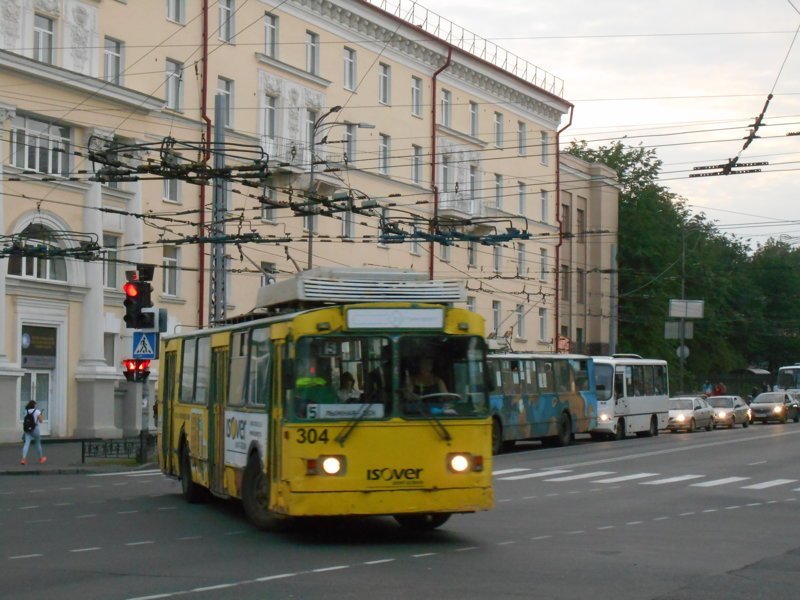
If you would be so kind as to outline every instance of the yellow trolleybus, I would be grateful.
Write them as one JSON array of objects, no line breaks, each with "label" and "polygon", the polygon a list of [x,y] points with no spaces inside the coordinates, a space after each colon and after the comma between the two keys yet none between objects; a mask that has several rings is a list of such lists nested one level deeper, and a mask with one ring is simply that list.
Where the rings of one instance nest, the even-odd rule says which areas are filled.
[{"label": "yellow trolleybus", "polygon": [[314,269],[261,289],[256,310],[231,324],[162,339],[160,401],[163,418],[159,444],[162,471],[181,480],[183,496],[192,503],[209,495],[240,499],[250,521],[264,529],[287,517],[350,515],[392,515],[404,528],[425,529],[440,527],[453,513],[468,513],[492,508],[491,437],[483,318],[451,304],[464,299],[463,285],[452,281],[429,281],[420,273],[382,269]]}]

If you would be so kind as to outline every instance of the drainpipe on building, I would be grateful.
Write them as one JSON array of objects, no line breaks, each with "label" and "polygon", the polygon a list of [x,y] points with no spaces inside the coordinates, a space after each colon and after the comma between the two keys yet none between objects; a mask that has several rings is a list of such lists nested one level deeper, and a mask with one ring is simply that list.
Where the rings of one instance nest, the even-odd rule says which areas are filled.
[{"label": "drainpipe on building", "polygon": [[[438,76],[442,72],[451,64],[452,52],[452,46],[448,46],[448,50],[447,59],[443,66],[436,70],[432,77],[432,99],[431,122],[431,185],[434,199],[433,216],[429,229],[432,235],[438,225],[438,212],[439,200],[436,173],[437,164],[436,161],[436,85]],[[429,279],[434,280],[434,242],[431,240],[429,251]]]},{"label": "drainpipe on building", "polygon": [[560,134],[572,125],[574,106],[570,106],[569,119],[567,124],[556,132],[555,148],[556,172],[556,219],[558,226],[559,233],[558,240],[556,247],[555,258],[555,327],[554,337],[555,343],[554,351],[558,353],[559,349],[560,327],[559,321],[560,315],[560,249],[563,243],[561,215],[560,210]]},{"label": "drainpipe on building", "polygon": [[[207,96],[208,62],[209,53],[208,48],[209,13],[208,0],[203,0],[202,49],[201,117],[205,124],[205,141],[202,162],[207,165],[210,155],[211,129],[211,121],[208,115]],[[197,327],[202,329],[204,320],[205,260],[204,256],[205,246],[202,242],[198,244],[198,300]],[[198,232],[199,236],[204,236],[206,195],[205,185],[200,185],[199,190],[199,213]]]}]

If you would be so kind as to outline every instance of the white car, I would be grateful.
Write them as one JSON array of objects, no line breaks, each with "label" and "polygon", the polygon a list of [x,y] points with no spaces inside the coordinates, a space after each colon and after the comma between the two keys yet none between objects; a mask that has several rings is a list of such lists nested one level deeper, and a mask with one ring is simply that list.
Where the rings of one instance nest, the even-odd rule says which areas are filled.
[{"label": "white car", "polygon": [[697,428],[704,427],[707,431],[711,431],[715,427],[714,416],[714,412],[705,399],[699,396],[687,396],[670,398],[669,403],[669,410],[668,429],[673,432],[681,430],[685,430],[689,432],[694,432]]},{"label": "white car", "polygon": [[751,412],[745,401],[740,396],[730,395],[725,395],[721,396],[712,396],[707,399],[708,404],[714,409],[714,418],[717,425],[724,425],[732,429],[736,424],[740,424],[744,427],[748,427],[751,417]]}]

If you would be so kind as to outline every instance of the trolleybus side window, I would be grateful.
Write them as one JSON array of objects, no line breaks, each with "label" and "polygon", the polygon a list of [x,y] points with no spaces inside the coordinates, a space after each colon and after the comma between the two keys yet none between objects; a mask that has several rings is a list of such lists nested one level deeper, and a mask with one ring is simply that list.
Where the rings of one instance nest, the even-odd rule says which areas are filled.
[{"label": "trolleybus side window", "polygon": [[268,328],[260,328],[252,330],[250,341],[250,361],[248,395],[248,404],[255,405],[267,404],[270,392],[270,370],[271,344]]},{"label": "trolleybus side window", "polygon": [[206,405],[208,401],[208,395],[210,375],[211,351],[210,337],[206,336],[198,339],[195,389],[193,395],[195,403]]},{"label": "trolleybus side window", "polygon": [[528,396],[534,396],[538,394],[536,362],[533,360],[523,360],[522,365],[524,377],[524,382],[522,386],[522,393]]},{"label": "trolleybus side window", "polygon": [[520,360],[502,360],[502,388],[507,395],[518,396],[521,392],[520,369]]},{"label": "trolleybus side window", "polygon": [[247,358],[249,331],[238,331],[231,334],[230,361],[229,390],[228,397],[228,404],[234,406],[243,406],[245,398],[245,380],[247,372]]},{"label": "trolleybus side window", "polygon": [[612,394],[614,381],[613,380],[614,368],[612,365],[602,364],[595,364],[595,372],[597,396],[598,400],[603,401],[607,401],[612,398]]},{"label": "trolleybus side window", "polygon": [[537,365],[539,389],[541,393],[551,393],[555,391],[555,373],[553,367],[553,362],[549,360],[538,360]]},{"label": "trolleybus side window", "polygon": [[660,395],[667,394],[668,387],[667,382],[667,372],[666,367],[660,365],[655,366],[654,386],[654,390],[655,394]]},{"label": "trolleybus side window", "polygon": [[185,403],[193,403],[195,399],[193,398],[195,369],[196,351],[197,338],[188,338],[183,340],[183,353],[181,365],[181,379],[180,402]]},{"label": "trolleybus side window", "polygon": [[574,373],[576,391],[590,391],[588,368],[588,361],[584,360],[570,360],[569,363]]},{"label": "trolleybus side window", "polygon": [[562,393],[574,391],[574,379],[573,372],[569,363],[563,360],[553,362],[555,372],[556,390],[560,393]]}]

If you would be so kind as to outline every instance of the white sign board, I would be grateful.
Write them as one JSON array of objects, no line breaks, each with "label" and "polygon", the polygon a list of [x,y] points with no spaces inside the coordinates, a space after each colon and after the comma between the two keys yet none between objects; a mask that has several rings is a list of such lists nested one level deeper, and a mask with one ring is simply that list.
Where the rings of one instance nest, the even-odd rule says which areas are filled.
[{"label": "white sign board", "polygon": [[700,300],[685,300],[671,299],[669,302],[669,316],[673,318],[690,318],[701,319],[704,315],[704,301]]},{"label": "white sign board", "polygon": [[359,308],[347,310],[347,328],[354,329],[440,329],[444,327],[444,309],[440,308]]},{"label": "white sign board", "polygon": [[[667,321],[665,324],[665,339],[684,339],[693,339],[693,321]],[[683,336],[681,336],[681,323],[683,323]]]},{"label": "white sign board", "polygon": [[225,411],[224,422],[224,459],[226,465],[244,468],[247,462],[248,451],[253,441],[263,450],[267,445],[267,415],[263,413],[250,413],[235,411]]},{"label": "white sign board", "polygon": [[359,403],[348,403],[344,404],[309,404],[307,407],[307,417],[310,419],[352,419],[356,418],[373,419],[383,418],[384,414],[384,406],[380,403],[365,404]]}]

